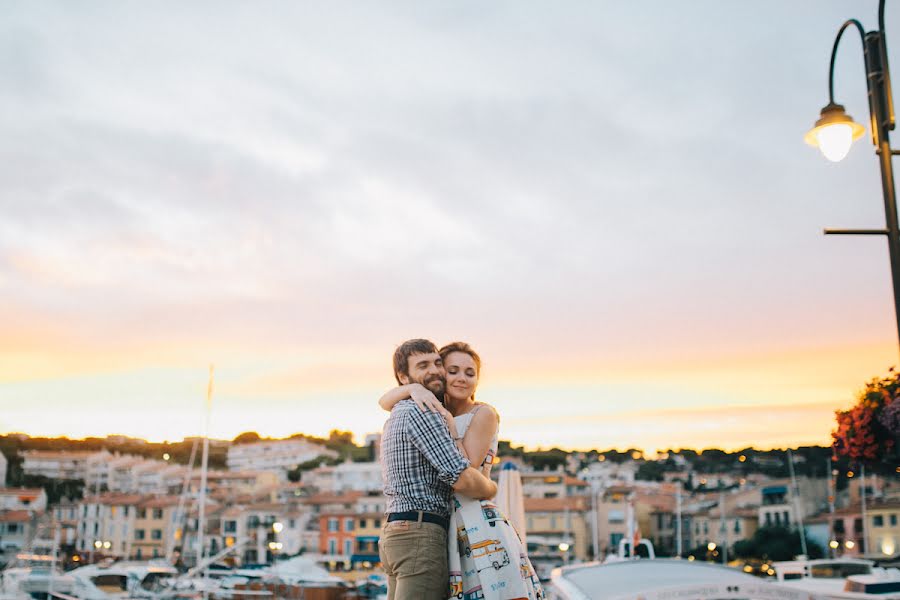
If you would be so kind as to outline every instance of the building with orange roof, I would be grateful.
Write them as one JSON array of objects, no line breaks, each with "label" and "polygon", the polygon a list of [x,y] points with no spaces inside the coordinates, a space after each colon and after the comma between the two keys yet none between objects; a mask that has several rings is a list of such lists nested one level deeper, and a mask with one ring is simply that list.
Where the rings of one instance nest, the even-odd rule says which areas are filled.
[{"label": "building with orange roof", "polygon": [[181,523],[177,522],[176,515],[180,501],[179,496],[166,496],[145,498],[137,503],[132,527],[133,531],[132,541],[128,550],[128,557],[136,559],[147,559],[167,556],[174,548],[182,536]]},{"label": "building with orange roof", "polygon": [[583,480],[567,474],[560,468],[555,471],[522,471],[520,475],[522,483],[523,494],[528,497],[537,498],[559,498],[586,495],[589,491],[589,484]]},{"label": "building with orange roof", "polygon": [[[900,550],[900,499],[888,498],[869,498],[866,503],[866,516],[864,521],[862,514],[862,504],[858,502],[831,512],[825,511],[804,521],[808,537],[819,544],[834,556],[858,557],[864,555],[868,558],[884,558],[895,556]],[[836,549],[830,546],[831,541],[836,543]]]},{"label": "building with orange roof", "polygon": [[0,512],[0,561],[6,563],[26,546],[36,529],[41,513],[29,510],[10,510]]},{"label": "building with orange roof", "polygon": [[126,557],[130,555],[137,506],[145,497],[135,494],[107,493],[97,496],[89,496],[79,502],[80,510],[78,526],[78,537],[77,548],[81,553],[90,552],[119,557]]},{"label": "building with orange roof", "polygon": [[0,487],[0,511],[16,510],[37,511],[44,511],[47,509],[48,501],[46,493],[43,488],[4,488]]},{"label": "building with orange roof", "polygon": [[529,555],[536,564],[540,564],[544,567],[550,567],[574,560],[587,560],[590,548],[589,521],[590,503],[587,497],[576,496],[557,498],[538,498],[524,497],[524,504],[526,519],[526,532]]}]

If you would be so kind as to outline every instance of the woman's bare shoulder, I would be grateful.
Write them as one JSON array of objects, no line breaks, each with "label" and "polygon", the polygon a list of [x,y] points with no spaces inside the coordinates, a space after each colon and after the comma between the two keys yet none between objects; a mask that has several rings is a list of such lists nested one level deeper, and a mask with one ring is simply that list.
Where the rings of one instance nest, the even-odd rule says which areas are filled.
[{"label": "woman's bare shoulder", "polygon": [[488,422],[499,423],[499,413],[492,405],[482,402],[478,402],[478,407],[475,412],[473,419],[473,421],[477,420],[481,422]]}]

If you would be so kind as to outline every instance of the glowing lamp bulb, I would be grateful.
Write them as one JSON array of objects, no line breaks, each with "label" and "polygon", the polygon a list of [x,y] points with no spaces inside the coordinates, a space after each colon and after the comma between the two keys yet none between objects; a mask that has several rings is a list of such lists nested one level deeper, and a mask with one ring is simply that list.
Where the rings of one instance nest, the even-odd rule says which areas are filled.
[{"label": "glowing lamp bulb", "polygon": [[833,124],[824,127],[816,133],[818,146],[825,158],[833,162],[838,162],[847,156],[853,141],[852,134],[852,129],[849,125],[843,124]]},{"label": "glowing lamp bulb", "polygon": [[853,142],[864,134],[865,128],[854,121],[845,111],[843,106],[831,103],[821,110],[821,114],[814,127],[805,136],[806,143],[819,148],[823,155],[832,162],[837,162],[846,157]]}]

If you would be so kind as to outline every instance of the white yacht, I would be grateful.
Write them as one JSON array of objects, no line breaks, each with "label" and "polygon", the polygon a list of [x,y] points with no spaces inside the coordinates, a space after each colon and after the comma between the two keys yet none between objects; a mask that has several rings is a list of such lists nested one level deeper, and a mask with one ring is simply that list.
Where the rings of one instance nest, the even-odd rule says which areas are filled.
[{"label": "white yacht", "polygon": [[71,595],[81,600],[112,600],[129,598],[152,598],[165,589],[164,583],[177,577],[178,571],[172,567],[164,564],[135,562],[123,562],[119,563],[90,565],[78,568],[67,573],[75,580]]},{"label": "white yacht", "polygon": [[52,592],[69,594],[73,588],[74,579],[61,571],[57,566],[51,555],[19,554],[15,566],[11,566],[0,572],[0,600],[44,600]]},{"label": "white yacht", "polygon": [[900,570],[895,568],[885,569],[875,567],[875,563],[868,560],[849,558],[786,561],[773,563],[772,567],[775,571],[776,581],[780,584],[809,592],[824,600],[900,600]]},{"label": "white yacht", "polygon": [[774,600],[816,600],[815,596],[805,591],[764,580],[731,568],[700,562],[672,559],[643,559],[603,564],[593,563],[554,570],[549,591],[549,598],[556,600]]}]

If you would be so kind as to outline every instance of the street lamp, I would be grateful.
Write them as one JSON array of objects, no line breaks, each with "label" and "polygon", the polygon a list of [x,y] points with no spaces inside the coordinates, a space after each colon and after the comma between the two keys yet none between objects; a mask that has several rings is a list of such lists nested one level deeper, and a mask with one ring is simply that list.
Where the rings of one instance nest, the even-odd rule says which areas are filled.
[{"label": "street lamp", "polygon": [[858,20],[850,19],[841,26],[834,42],[829,69],[829,102],[821,111],[820,117],[813,128],[806,134],[805,139],[808,144],[818,147],[828,159],[837,162],[844,158],[849,151],[851,143],[863,135],[864,127],[854,121],[834,99],[834,69],[837,50],[843,34],[850,27],[855,28],[862,38],[869,102],[871,138],[880,162],[883,196],[887,228],[858,230],[836,229],[826,229],[825,234],[883,235],[887,237],[891,267],[898,341],[900,341],[900,227],[898,221],[893,172],[892,157],[900,152],[891,150],[889,132],[895,128],[895,121],[886,44],[884,17],[885,0],[880,0],[878,12],[879,30],[866,32]]}]

